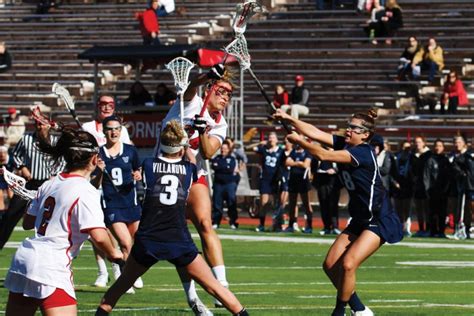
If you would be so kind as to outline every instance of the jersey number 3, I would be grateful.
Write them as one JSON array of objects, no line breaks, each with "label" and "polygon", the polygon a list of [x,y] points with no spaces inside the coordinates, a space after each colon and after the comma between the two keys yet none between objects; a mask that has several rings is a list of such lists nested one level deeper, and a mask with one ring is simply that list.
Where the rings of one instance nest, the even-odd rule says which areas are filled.
[{"label": "jersey number 3", "polygon": [[46,234],[46,230],[53,213],[55,205],[55,200],[54,198],[50,196],[45,200],[44,205],[44,210],[41,223],[39,227],[37,232],[38,234],[43,236]]},{"label": "jersey number 3", "polygon": [[176,204],[178,197],[178,191],[177,191],[179,184],[179,180],[176,176],[172,175],[164,175],[161,179],[161,180],[160,184],[165,186],[165,193],[160,193],[160,195],[159,199],[162,204],[167,205],[172,205]]}]

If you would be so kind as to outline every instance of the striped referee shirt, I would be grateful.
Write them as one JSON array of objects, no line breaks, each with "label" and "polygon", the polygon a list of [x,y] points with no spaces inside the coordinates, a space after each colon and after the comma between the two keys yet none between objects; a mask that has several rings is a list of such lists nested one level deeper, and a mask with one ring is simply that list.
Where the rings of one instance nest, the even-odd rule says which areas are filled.
[{"label": "striped referee shirt", "polygon": [[[61,159],[57,166],[51,158],[51,157],[41,152],[35,143],[38,139],[36,132],[31,133],[25,133],[15,147],[12,154],[13,154],[14,163],[18,169],[24,166],[30,170],[32,179],[35,180],[48,180],[51,176],[60,172],[65,167],[65,163],[63,159]],[[53,145],[58,140],[57,136],[50,135],[50,140]]]}]

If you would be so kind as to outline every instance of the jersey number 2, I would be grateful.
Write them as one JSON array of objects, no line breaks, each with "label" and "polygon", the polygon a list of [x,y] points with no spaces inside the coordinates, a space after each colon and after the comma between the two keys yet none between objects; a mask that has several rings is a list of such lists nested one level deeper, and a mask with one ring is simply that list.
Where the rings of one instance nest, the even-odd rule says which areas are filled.
[{"label": "jersey number 2", "polygon": [[46,234],[46,230],[53,213],[55,205],[55,201],[54,197],[49,196],[45,201],[44,204],[44,210],[42,220],[37,232],[38,234],[43,236]]},{"label": "jersey number 2", "polygon": [[172,205],[176,204],[178,197],[178,191],[177,191],[179,184],[179,180],[176,176],[172,175],[166,175],[161,178],[161,184],[165,186],[165,192],[167,193],[160,193],[160,202],[165,205]]}]

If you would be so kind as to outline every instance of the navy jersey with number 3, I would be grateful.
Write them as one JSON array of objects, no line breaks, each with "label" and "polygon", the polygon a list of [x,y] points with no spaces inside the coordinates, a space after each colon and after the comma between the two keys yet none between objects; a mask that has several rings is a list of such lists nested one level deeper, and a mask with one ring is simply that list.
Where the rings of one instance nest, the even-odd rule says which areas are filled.
[{"label": "navy jersey with number 3", "polygon": [[197,181],[197,170],[196,165],[181,159],[171,159],[162,157],[145,159],[143,163],[143,178],[146,189],[146,193],[142,209],[142,215],[139,228],[137,232],[137,236],[143,239],[147,239],[157,241],[170,241],[174,242],[187,241],[192,241],[191,237],[187,228],[185,213],[185,206],[189,191],[193,181]]}]

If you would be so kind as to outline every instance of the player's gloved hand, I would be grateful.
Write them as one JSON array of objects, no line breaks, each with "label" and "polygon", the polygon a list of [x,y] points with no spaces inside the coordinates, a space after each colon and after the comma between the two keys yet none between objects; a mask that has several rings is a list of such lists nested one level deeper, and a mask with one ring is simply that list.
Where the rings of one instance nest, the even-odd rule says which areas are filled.
[{"label": "player's gloved hand", "polygon": [[193,128],[198,131],[198,132],[200,135],[205,133],[208,127],[208,123],[207,122],[203,117],[198,114],[196,114],[193,123]]},{"label": "player's gloved hand", "polygon": [[224,74],[225,70],[225,68],[223,64],[217,64],[213,66],[208,73],[207,76],[209,79],[213,79],[217,80],[221,79]]}]

